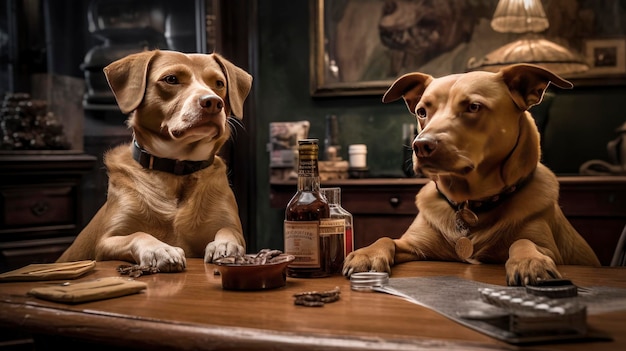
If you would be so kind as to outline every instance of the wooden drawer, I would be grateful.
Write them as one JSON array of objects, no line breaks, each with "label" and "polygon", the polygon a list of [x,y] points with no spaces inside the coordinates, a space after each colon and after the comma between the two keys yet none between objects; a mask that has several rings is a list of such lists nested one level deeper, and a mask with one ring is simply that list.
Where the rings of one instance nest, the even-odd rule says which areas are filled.
[{"label": "wooden drawer", "polygon": [[63,224],[75,223],[76,219],[76,188],[70,184],[55,184],[53,185],[43,185],[19,186],[0,190],[2,214],[2,227],[7,228],[14,228],[26,226],[33,226]]},{"label": "wooden drawer", "polygon": [[605,188],[587,187],[582,186],[578,188],[570,187],[562,187],[559,202],[564,213],[568,217],[574,216],[591,217],[626,217],[626,187],[609,189]]},{"label": "wooden drawer", "polygon": [[615,218],[589,217],[568,217],[568,219],[573,226],[583,237],[595,252],[602,265],[609,265],[613,256],[622,231],[626,223],[626,218]]},{"label": "wooden drawer", "polygon": [[0,152],[0,272],[20,267],[30,263],[46,263],[55,261],[72,242],[82,226],[81,183],[84,175],[92,170],[97,161],[96,157],[69,151]]},{"label": "wooden drawer", "polygon": [[74,236],[61,237],[45,239],[17,241],[7,242],[0,242],[0,272],[3,272],[19,268],[32,263],[52,263],[70,246],[74,239]]},{"label": "wooden drawer", "polygon": [[354,232],[355,248],[361,248],[371,244],[381,237],[399,238],[408,228],[415,218],[415,215],[401,215],[397,216],[381,215],[358,215],[354,215]]},{"label": "wooden drawer", "polygon": [[[415,196],[419,191],[429,180],[421,178],[413,179],[386,179],[364,179],[330,180],[323,183],[321,187],[341,187],[341,206],[353,214],[380,214],[403,215],[416,215]],[[270,205],[275,208],[285,208],[288,202],[296,191],[296,181],[282,181],[272,183],[270,187]]]},{"label": "wooden drawer", "polygon": [[351,189],[342,189],[342,206],[347,210],[353,214],[394,215],[411,215],[416,216],[417,210],[415,203],[415,198],[418,191],[412,192],[410,190],[388,189],[371,189],[364,193],[362,189]]}]

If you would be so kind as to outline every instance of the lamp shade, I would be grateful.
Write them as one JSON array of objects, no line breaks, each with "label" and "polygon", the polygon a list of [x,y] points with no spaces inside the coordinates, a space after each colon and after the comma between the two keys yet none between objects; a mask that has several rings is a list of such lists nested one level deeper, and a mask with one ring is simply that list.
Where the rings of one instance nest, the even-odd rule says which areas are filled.
[{"label": "lamp shade", "polygon": [[589,67],[584,58],[572,51],[562,46],[538,36],[529,35],[501,47],[491,52],[479,60],[471,59],[468,65],[468,70],[472,71],[477,70],[482,70],[495,72],[500,70],[502,67],[518,63],[527,63],[539,65],[557,74],[564,75],[586,71]]},{"label": "lamp shade", "polygon": [[533,32],[537,33],[545,31],[549,27],[549,23],[540,0],[500,0],[497,6],[491,22],[491,26],[495,31],[505,33],[524,33]]}]

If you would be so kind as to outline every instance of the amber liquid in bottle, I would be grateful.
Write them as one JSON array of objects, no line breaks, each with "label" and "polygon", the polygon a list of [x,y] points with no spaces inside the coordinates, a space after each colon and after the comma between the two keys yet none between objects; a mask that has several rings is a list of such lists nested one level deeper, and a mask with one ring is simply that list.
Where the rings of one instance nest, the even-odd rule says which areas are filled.
[{"label": "amber liquid in bottle", "polygon": [[287,275],[291,277],[305,278],[324,277],[331,274],[330,269],[324,259],[322,252],[326,247],[320,236],[320,222],[329,218],[330,214],[329,206],[325,198],[320,191],[320,183],[318,163],[319,146],[317,139],[298,140],[299,147],[298,170],[298,180],[297,191],[288,204],[285,211],[284,234],[285,253],[293,255],[297,258],[287,267]]},{"label": "amber liquid in bottle", "polygon": [[353,220],[353,216],[341,206],[341,189],[337,187],[323,188],[320,190],[329,203],[331,220],[325,221],[322,231],[327,234],[322,238],[324,244],[328,246],[324,253],[326,261],[332,273],[342,273],[343,265],[346,256],[353,250],[354,242],[352,226]]}]

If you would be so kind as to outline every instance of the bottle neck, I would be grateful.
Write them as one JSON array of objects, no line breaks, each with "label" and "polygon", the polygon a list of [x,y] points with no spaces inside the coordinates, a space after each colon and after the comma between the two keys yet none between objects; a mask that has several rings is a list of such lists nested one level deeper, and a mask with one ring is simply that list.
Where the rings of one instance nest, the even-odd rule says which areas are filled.
[{"label": "bottle neck", "polygon": [[301,149],[299,153],[298,170],[298,191],[306,191],[319,192],[320,188],[320,181],[318,159],[318,149],[317,147],[309,149]]},{"label": "bottle neck", "polygon": [[339,206],[341,203],[341,195],[339,188],[326,188],[322,190],[323,193],[326,198],[329,205]]},{"label": "bottle neck", "polygon": [[299,175],[298,177],[297,188],[298,186],[298,191],[302,191],[319,192],[320,188],[320,180],[319,176],[303,176]]}]

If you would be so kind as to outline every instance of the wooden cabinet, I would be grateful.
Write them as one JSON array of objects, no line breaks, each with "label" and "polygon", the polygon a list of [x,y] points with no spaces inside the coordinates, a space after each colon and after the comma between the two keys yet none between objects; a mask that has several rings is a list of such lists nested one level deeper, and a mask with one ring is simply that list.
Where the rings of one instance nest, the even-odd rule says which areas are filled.
[{"label": "wooden cabinet", "polygon": [[53,262],[71,243],[82,228],[81,207],[81,183],[83,175],[92,170],[96,162],[96,157],[72,152],[31,153],[13,152],[0,155],[0,272],[15,269],[30,263],[42,263]]},{"label": "wooden cabinet", "polygon": [[621,176],[611,177],[560,177],[560,197],[559,202],[564,213],[571,223],[586,240],[594,250],[603,265],[609,265],[621,233],[626,225],[626,177]]},{"label": "wooden cabinet", "polygon": [[[323,186],[338,186],[342,188],[342,206],[354,215],[355,247],[359,248],[370,244],[382,236],[397,238],[401,236],[411,223],[417,214],[415,203],[415,196],[428,179],[371,179],[337,180],[324,182]],[[609,264],[622,230],[626,224],[626,177],[582,177],[559,177],[560,187],[560,204],[565,214],[572,224],[583,236],[595,251],[603,265]],[[284,208],[296,189],[295,181],[272,182],[270,192],[271,207]]]}]

